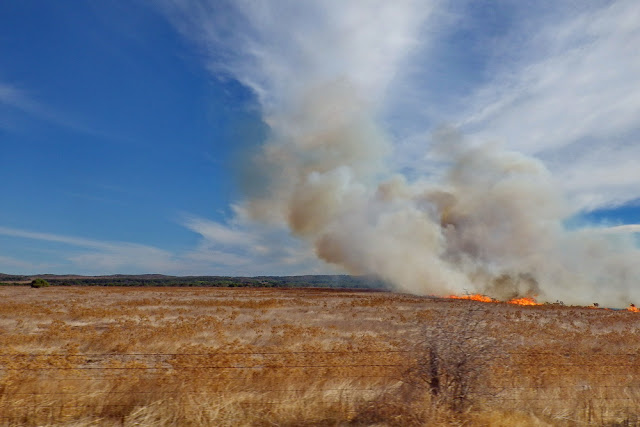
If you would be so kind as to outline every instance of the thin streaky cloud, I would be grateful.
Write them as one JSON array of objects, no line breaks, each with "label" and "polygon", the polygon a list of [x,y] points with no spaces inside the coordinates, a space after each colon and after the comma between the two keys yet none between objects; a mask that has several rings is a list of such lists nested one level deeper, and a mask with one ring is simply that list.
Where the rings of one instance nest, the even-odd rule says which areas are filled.
[{"label": "thin streaky cloud", "polygon": [[255,240],[252,234],[240,229],[202,218],[193,216],[188,216],[181,224],[192,231],[197,233],[210,242],[227,245],[245,245],[252,244]]},{"label": "thin streaky cloud", "polygon": [[24,92],[20,90],[15,87],[5,83],[0,82],[0,103],[28,112],[38,108],[33,101],[28,98]]},{"label": "thin streaky cloud", "polygon": [[[442,80],[426,81],[408,77],[403,65],[433,67],[432,51],[425,47],[440,44],[467,18],[447,19],[442,24],[426,17],[469,13],[464,2],[451,5],[429,1],[399,1],[392,18],[387,20],[390,31],[369,31],[374,26],[362,25],[347,37],[341,30],[350,26],[359,12],[358,1],[347,6],[342,2],[309,2],[299,9],[285,2],[276,2],[264,7],[252,7],[249,3],[181,2],[166,0],[158,2],[169,19],[186,38],[196,41],[208,57],[208,66],[215,74],[230,73],[255,92],[265,112],[265,120],[272,126],[294,126],[280,123],[271,113],[275,108],[286,112],[288,99],[281,99],[284,93],[298,94],[301,81],[324,81],[339,75],[346,76],[375,106],[380,100],[383,110],[400,86],[404,97],[416,99],[394,106],[400,109],[387,112],[394,117],[416,117],[415,110],[422,104],[428,113],[426,130],[415,123],[416,133],[394,143],[394,166],[397,170],[410,169],[436,177],[438,168],[425,152],[435,126],[443,122],[456,124],[473,139],[483,141],[501,140],[507,148],[540,158],[567,194],[577,212],[618,206],[640,198],[640,169],[633,164],[640,151],[640,58],[634,50],[640,43],[640,3],[630,0],[586,4],[576,7],[562,3],[551,8],[521,4],[506,8],[517,21],[507,32],[477,47],[477,53],[486,63],[487,80],[472,87],[465,100],[455,88],[472,80],[469,76],[459,75],[446,83],[453,87],[456,109],[431,105],[431,100],[424,97],[426,86],[442,86]],[[386,123],[391,134],[405,135],[406,121],[390,119]],[[274,15],[290,17],[292,27],[268,26]],[[472,37],[480,36],[484,22],[477,23]],[[307,30],[325,25],[326,29],[320,32]],[[330,25],[322,21],[328,16],[335,17]]]},{"label": "thin streaky cloud", "polygon": [[640,224],[627,224],[623,225],[608,227],[598,228],[594,230],[606,233],[640,233]]},{"label": "thin streaky cloud", "polygon": [[97,137],[108,140],[131,141],[129,137],[119,135],[115,135],[111,132],[107,132],[95,129],[68,114],[61,112],[60,109],[42,102],[35,96],[28,91],[6,83],[0,82],[0,106],[18,111],[32,118],[39,120],[80,133]]},{"label": "thin streaky cloud", "polygon": [[75,246],[87,247],[101,249],[105,249],[112,246],[111,245],[100,242],[87,239],[41,232],[36,232],[19,229],[0,226],[0,235],[30,239],[54,242],[63,243]]},{"label": "thin streaky cloud", "polygon": [[[215,274],[230,275],[299,274],[311,272],[327,272],[326,267],[317,261],[313,253],[308,248],[304,248],[285,233],[250,228],[244,229],[234,225],[224,224],[191,215],[186,215],[182,225],[201,236],[201,241],[196,247],[180,253],[176,253],[148,245],[126,242],[101,241],[93,239],[0,226],[0,235],[63,244],[76,248],[60,255],[73,266],[74,271],[95,274],[109,274],[115,271],[122,272],[152,272],[174,274]],[[0,255],[0,265],[13,271],[44,271],[57,266],[46,264],[34,264]],[[91,265],[90,271],[85,270]]]},{"label": "thin streaky cloud", "polygon": [[27,271],[40,271],[51,266],[50,264],[37,263],[33,263],[12,257],[0,255],[0,265],[3,268],[18,268]]},{"label": "thin streaky cloud", "polygon": [[629,159],[637,159],[640,149],[640,60],[635,47],[640,45],[640,3],[633,1],[622,0],[568,15],[560,22],[541,27],[537,33],[527,35],[518,61],[496,66],[494,81],[477,89],[467,103],[472,107],[460,121],[460,125],[479,140],[495,139],[503,141],[511,148],[542,159],[568,194],[576,210],[590,210],[621,205],[640,198],[640,169]]},{"label": "thin streaky cloud", "polygon": [[173,253],[156,247],[134,243],[124,242],[108,242],[50,233],[37,232],[7,227],[0,227],[0,235],[12,237],[64,244],[77,248],[61,255],[78,270],[85,271],[89,265],[92,273],[107,273],[115,271],[164,272],[177,271],[181,266],[180,260]]},{"label": "thin streaky cloud", "polygon": [[131,247],[143,247],[145,246],[131,243],[112,243],[76,237],[54,234],[50,233],[36,232],[19,229],[0,226],[0,235],[53,242],[66,244],[74,246],[105,250],[116,250],[124,246]]}]

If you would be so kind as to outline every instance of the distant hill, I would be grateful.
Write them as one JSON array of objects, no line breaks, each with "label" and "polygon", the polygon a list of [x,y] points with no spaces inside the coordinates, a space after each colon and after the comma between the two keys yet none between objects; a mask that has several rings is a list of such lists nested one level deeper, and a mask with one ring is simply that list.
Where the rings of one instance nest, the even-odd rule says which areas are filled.
[{"label": "distant hill", "polygon": [[11,275],[0,273],[0,283],[17,282],[22,282],[29,281],[29,277],[27,276],[15,275]]},{"label": "distant hill", "polygon": [[22,275],[9,275],[0,273],[0,283],[13,284],[28,283],[37,278],[45,279],[53,286],[167,286],[188,287],[192,286],[213,287],[290,287],[294,288],[305,287],[369,289],[388,290],[388,285],[382,280],[367,276],[331,275],[272,276],[256,276],[252,277],[234,276],[171,276],[158,274],[124,275],[120,274],[104,276],[61,275],[47,274],[42,274],[30,276]]}]

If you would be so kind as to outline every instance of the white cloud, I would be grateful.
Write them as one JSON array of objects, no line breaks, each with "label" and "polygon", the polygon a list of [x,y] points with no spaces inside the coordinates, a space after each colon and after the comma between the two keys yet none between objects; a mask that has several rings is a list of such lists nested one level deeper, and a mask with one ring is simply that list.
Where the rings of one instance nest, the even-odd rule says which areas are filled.
[{"label": "white cloud", "polygon": [[596,231],[607,233],[618,233],[622,234],[635,233],[640,233],[640,224],[627,224],[623,225],[609,227],[605,227],[594,229]]},{"label": "white cloud", "polygon": [[26,97],[24,93],[13,86],[0,82],[0,103],[8,105],[14,107],[27,110],[32,108],[32,102]]},{"label": "white cloud", "polygon": [[71,127],[77,127],[77,125],[70,123],[61,117],[58,113],[51,110],[35,100],[28,92],[14,85],[0,82],[0,107],[11,108],[9,109],[18,110],[31,116],[46,120],[58,124]]},{"label": "white cloud", "polygon": [[16,128],[16,120],[13,114],[16,110],[25,113],[32,113],[38,110],[38,106],[33,101],[28,98],[24,92],[13,86],[6,83],[0,82],[0,128],[8,130],[12,130]]},{"label": "white cloud", "polygon": [[[506,32],[495,31],[495,39],[475,37],[492,23],[487,12],[477,12],[479,25],[469,31],[428,31],[421,25],[444,25],[428,19],[436,6],[447,9],[447,3],[430,1],[372,2],[315,1],[303,2],[218,2],[164,1],[166,15],[187,38],[197,41],[207,55],[209,68],[218,76],[224,72],[254,90],[271,133],[261,153],[267,184],[263,194],[251,194],[241,205],[250,218],[274,225],[273,232],[237,218],[223,224],[191,219],[185,225],[203,237],[191,259],[205,259],[212,254],[229,254],[242,268],[260,266],[262,271],[291,262],[302,266],[312,244],[318,257],[357,273],[373,273],[395,281],[401,288],[419,292],[459,291],[477,279],[480,270],[490,276],[517,271],[535,272],[540,288],[552,290],[562,283],[566,291],[577,283],[601,293],[601,283],[614,281],[619,295],[626,293],[636,272],[632,259],[637,251],[619,236],[599,243],[599,236],[564,231],[561,221],[570,213],[545,167],[553,171],[569,193],[575,209],[589,209],[623,203],[640,196],[640,188],[631,187],[640,178],[632,163],[636,153],[640,107],[640,64],[634,48],[640,44],[638,7],[628,0],[579,8],[557,7],[557,17],[521,2],[512,6],[519,22]],[[418,98],[429,91],[420,85],[441,86],[440,94],[447,94],[447,86],[459,84],[476,88],[449,91],[451,98],[469,94],[465,102],[452,102],[458,109],[425,108],[427,123],[412,123],[412,132],[433,134],[435,121],[447,119],[472,136],[470,145],[462,138],[440,138],[440,163],[433,152],[421,170],[433,173],[422,180],[406,179],[402,167],[390,171],[387,161],[393,149],[412,162],[420,161],[414,142],[391,144],[388,135],[402,135],[400,115],[417,116],[406,108],[418,102],[397,103],[389,91],[401,86],[403,95]],[[453,78],[445,72],[429,74],[422,80],[402,68],[407,64],[436,67],[424,45],[448,42],[453,50],[479,41],[497,43],[475,46],[480,71],[472,68],[473,61],[454,61]],[[597,252],[607,253],[620,239],[624,248],[601,264]],[[489,139],[503,140],[505,150],[475,142]],[[279,227],[286,225],[306,244],[292,238]],[[506,24],[511,15],[505,13],[497,24]],[[416,52],[426,56],[409,61]],[[471,74],[482,71],[483,79]]]},{"label": "white cloud", "polygon": [[[37,232],[5,227],[0,227],[0,235],[62,244],[77,248],[82,248],[90,250],[77,253],[77,249],[62,255],[63,259],[71,263],[75,269],[83,271],[90,271],[94,273],[108,273],[128,271],[143,272],[169,272],[179,267],[179,263],[170,252],[150,246],[124,242],[107,242],[57,234]],[[23,265],[23,269],[29,267]]]},{"label": "white cloud", "polygon": [[638,184],[640,180],[640,173],[638,163],[640,156],[640,134],[636,143],[630,141],[625,144],[605,143],[596,147],[587,145],[581,149],[577,147],[570,147],[575,152],[563,154],[556,159],[546,161],[552,169],[557,180],[562,186],[576,207],[587,210],[591,210],[603,207],[615,207],[640,198],[640,191]]},{"label": "white cloud", "polygon": [[[493,82],[478,89],[468,101],[470,108],[460,124],[478,139],[498,139],[506,142],[510,148],[539,157],[545,162],[568,192],[577,209],[592,209],[622,204],[640,197],[640,169],[636,164],[640,154],[640,56],[636,53],[640,42],[640,2],[620,0],[576,13],[575,9],[562,20],[541,28],[538,33],[525,35],[525,43],[511,46],[520,49],[520,58],[494,70],[496,76]],[[514,41],[523,39],[512,34]]]},{"label": "white cloud", "polygon": [[100,131],[93,128],[64,112],[58,107],[48,105],[40,100],[31,93],[15,85],[0,82],[0,124],[3,128],[14,130],[21,126],[16,126],[16,121],[13,115],[6,114],[9,112],[15,113],[17,111],[26,116],[40,120],[78,132],[86,134],[109,138],[127,139],[125,137],[114,135],[109,132]]},{"label": "white cloud", "polygon": [[15,258],[16,257],[2,256],[0,254],[0,271],[3,272],[10,271],[33,272],[39,272],[46,271],[52,265],[43,263],[34,263]]},{"label": "white cloud", "polygon": [[253,235],[245,231],[202,218],[194,217],[188,217],[183,223],[184,226],[193,231],[203,236],[208,241],[214,244],[229,245],[235,245],[233,246],[251,244],[255,239]]},{"label": "white cloud", "polygon": [[192,268],[205,265],[221,274],[244,275],[270,275],[324,273],[332,272],[332,268],[317,260],[315,255],[308,245],[291,236],[287,229],[267,227],[244,219],[239,212],[231,223],[225,224],[198,217],[188,216],[183,223],[185,227],[199,234],[202,238],[197,248],[182,255],[181,259]]},{"label": "white cloud", "polygon": [[48,233],[36,232],[0,226],[0,235],[46,241],[61,243],[77,246],[86,247],[96,249],[111,250],[119,246],[114,244],[93,240],[75,237]]},{"label": "white cloud", "polygon": [[[216,74],[229,73],[256,92],[269,124],[295,133],[295,124],[277,122],[272,113],[300,107],[291,100],[316,84],[342,78],[355,87],[354,94],[365,99],[365,108],[382,109],[387,115],[391,134],[406,135],[406,127],[428,135],[434,128],[421,128],[416,109],[422,109],[429,127],[441,119],[457,124],[476,140],[503,140],[508,148],[541,158],[567,192],[577,211],[623,204],[640,197],[640,170],[633,163],[640,153],[640,56],[635,52],[640,44],[640,4],[633,0],[573,4],[561,2],[550,9],[519,3],[508,8],[516,24],[502,35],[482,39],[483,45],[473,47],[489,67],[487,71],[494,78],[476,88],[461,102],[459,85],[468,85],[476,69],[451,70],[456,76],[429,73],[436,65],[429,46],[443,42],[457,27],[467,25],[467,2],[451,4],[434,1],[411,1],[370,3],[331,1],[293,3],[276,1],[260,5],[245,1],[234,2],[160,1],[167,16],[186,37],[197,42],[208,57],[208,65]],[[428,137],[413,135],[395,145],[398,164],[431,173],[434,165],[423,155]],[[435,88],[452,87],[448,106],[434,105],[423,85]],[[468,28],[479,39],[489,23],[481,20]],[[398,96],[415,99],[398,102]],[[412,117],[411,124],[402,117]]]},{"label": "white cloud", "polygon": [[319,0],[300,2],[276,1],[257,3],[248,1],[214,2],[165,0],[159,1],[169,19],[188,39],[195,40],[209,57],[209,66],[215,73],[226,72],[254,90],[267,114],[275,108],[289,108],[287,94],[298,94],[309,89],[309,82],[319,83],[344,79],[356,87],[356,91],[368,101],[380,99],[408,52],[415,48],[418,42],[415,37],[417,28],[433,10],[436,1],[402,0],[392,2],[377,0],[367,2],[332,0]]},{"label": "white cloud", "polygon": [[0,235],[61,244],[69,246],[69,250],[55,250],[58,259],[48,263],[32,263],[13,257],[0,255],[0,271],[17,271],[29,274],[36,272],[48,272],[94,274],[137,273],[159,273],[185,275],[271,275],[325,273],[334,271],[317,260],[311,249],[290,236],[287,231],[262,228],[254,224],[239,224],[229,225],[194,216],[187,216],[183,225],[202,237],[196,248],[177,253],[151,246],[125,242],[111,242],[50,233],[37,232],[0,226]]}]

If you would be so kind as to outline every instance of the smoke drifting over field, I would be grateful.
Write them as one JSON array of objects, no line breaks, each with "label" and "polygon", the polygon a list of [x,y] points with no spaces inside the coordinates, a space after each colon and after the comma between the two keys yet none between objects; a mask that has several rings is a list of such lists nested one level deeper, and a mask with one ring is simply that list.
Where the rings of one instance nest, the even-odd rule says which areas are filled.
[{"label": "smoke drifting over field", "polygon": [[214,71],[227,73],[255,91],[270,134],[261,153],[252,160],[264,174],[264,187],[240,204],[238,209],[254,220],[288,227],[295,235],[312,244],[318,257],[353,274],[374,274],[396,285],[399,289],[420,294],[483,292],[498,298],[538,294],[543,301],[563,300],[567,303],[624,305],[640,295],[634,288],[640,275],[639,251],[623,235],[613,236],[587,230],[567,231],[562,222],[573,213],[542,162],[491,143],[470,143],[455,128],[441,128],[424,147],[441,167],[441,173],[421,178],[409,177],[391,169],[387,161],[395,148],[381,118],[392,88],[396,87],[412,51],[427,48],[420,40],[433,19],[430,2],[402,1],[345,2],[324,0],[316,2],[270,2],[268,6],[239,1],[231,12],[197,3],[197,13],[185,12],[185,16],[201,18],[181,22],[182,29],[198,27],[201,38],[215,52]]}]

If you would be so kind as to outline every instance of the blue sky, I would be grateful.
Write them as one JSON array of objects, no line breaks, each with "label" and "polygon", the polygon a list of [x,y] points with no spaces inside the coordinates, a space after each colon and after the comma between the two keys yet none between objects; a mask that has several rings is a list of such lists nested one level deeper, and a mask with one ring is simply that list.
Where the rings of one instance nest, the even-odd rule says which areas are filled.
[{"label": "blue sky", "polygon": [[[186,250],[197,244],[197,235],[181,226],[185,214],[221,218],[228,214],[229,202],[238,197],[233,153],[262,134],[261,123],[249,104],[253,95],[235,81],[220,82],[204,69],[198,52],[190,48],[162,16],[149,7],[133,2],[84,2],[72,5],[53,2],[4,2],[0,7],[0,89],[0,171],[2,206],[0,223],[5,228],[107,241],[129,242],[177,251]],[[87,248],[41,239],[28,239],[4,234],[1,238],[1,272],[67,271],[93,273],[94,266],[69,263],[66,257],[79,254]],[[146,271],[131,265],[133,271]]]},{"label": "blue sky", "polygon": [[[441,160],[428,149],[438,144],[433,135],[444,125],[455,127],[471,145],[489,140],[543,164],[570,207],[561,219],[585,227],[611,228],[634,236],[640,220],[640,60],[635,50],[640,43],[640,7],[635,1],[583,2],[540,2],[536,7],[515,1],[481,2],[399,1],[393,5],[337,2],[114,1],[62,2],[24,0],[0,4],[0,272],[24,274],[39,273],[296,274],[363,270],[341,262],[331,265],[317,259],[320,232],[292,220],[290,183],[274,184],[267,192],[271,205],[253,194],[284,178],[263,173],[262,144],[292,156],[277,168],[313,157],[312,151],[268,141],[309,136],[308,128],[322,126],[321,120],[310,123],[303,110],[330,121],[334,110],[346,115],[358,110],[356,139],[365,134],[374,155],[359,155],[350,160],[350,150],[335,148],[355,172],[342,176],[343,164],[327,180],[353,180],[356,175],[363,187],[398,173],[412,183],[444,177]],[[311,180],[328,171],[320,167],[305,176]],[[334,80],[348,82],[331,95]],[[300,101],[316,90],[322,93],[311,101]],[[369,150],[366,144],[354,148],[359,154]],[[385,163],[371,173],[368,164]],[[259,201],[268,213],[258,212]]]}]

